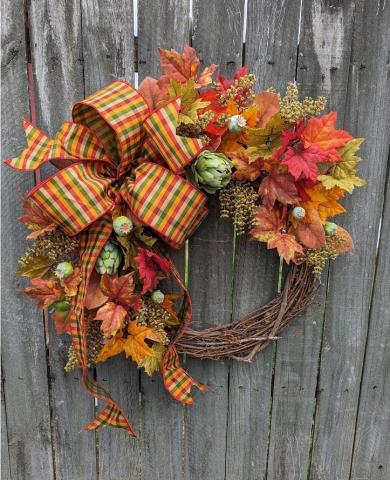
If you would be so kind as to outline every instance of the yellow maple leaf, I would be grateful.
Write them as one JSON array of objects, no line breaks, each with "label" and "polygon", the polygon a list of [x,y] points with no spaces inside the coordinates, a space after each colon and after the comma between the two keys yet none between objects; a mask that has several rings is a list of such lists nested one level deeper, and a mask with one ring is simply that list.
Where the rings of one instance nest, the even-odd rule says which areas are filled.
[{"label": "yellow maple leaf", "polygon": [[249,156],[268,158],[271,157],[274,150],[280,147],[281,141],[282,123],[280,113],[277,113],[272,116],[264,128],[250,128],[246,129],[247,137],[247,143],[248,147],[247,152]]},{"label": "yellow maple leaf", "polygon": [[129,336],[124,341],[124,350],[127,357],[130,357],[139,365],[142,358],[153,356],[153,349],[144,341],[147,339],[160,343],[162,340],[161,334],[156,330],[150,327],[138,325],[136,321],[130,321],[128,329]]},{"label": "yellow maple leaf", "polygon": [[354,187],[360,187],[365,185],[366,181],[357,176],[356,171],[357,163],[361,161],[361,158],[355,155],[355,154],[359,149],[364,140],[361,138],[354,138],[348,142],[341,148],[339,149],[340,159],[331,170],[329,175],[319,175],[318,178],[326,189],[331,189],[335,187],[338,187],[352,194]]},{"label": "yellow maple leaf", "polygon": [[198,95],[196,89],[195,78],[193,77],[184,83],[180,83],[173,79],[170,82],[168,89],[168,94],[170,98],[174,98],[181,97],[181,107],[178,120],[178,124],[192,124],[196,122],[198,118],[197,111],[208,106],[210,102],[202,100]]},{"label": "yellow maple leaf", "polygon": [[166,350],[166,346],[159,344],[154,344],[151,348],[153,352],[151,356],[143,357],[139,363],[139,367],[143,367],[146,373],[150,376],[155,372],[161,370],[163,356]]}]

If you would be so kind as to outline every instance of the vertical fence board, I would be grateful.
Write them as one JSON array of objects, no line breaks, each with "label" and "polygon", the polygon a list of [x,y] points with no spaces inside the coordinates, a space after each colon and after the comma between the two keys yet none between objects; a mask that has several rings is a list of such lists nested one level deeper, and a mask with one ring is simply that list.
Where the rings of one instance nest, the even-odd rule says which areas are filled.
[{"label": "vertical fence board", "polygon": [[[194,328],[231,322],[232,310],[233,259],[233,232],[230,223],[219,221],[218,195],[213,195],[208,202],[209,216],[190,241],[189,262],[189,284],[194,306]],[[200,478],[205,479],[225,478],[226,437],[229,379],[229,362],[217,362],[189,360],[187,366],[196,379],[210,386],[210,390],[204,394],[196,394],[195,405],[186,411],[187,431],[186,469],[189,478]],[[194,16],[192,43],[197,52],[203,67],[213,63],[219,64],[219,70],[224,74],[230,76],[242,65],[242,41],[244,1],[209,2],[198,0],[193,3]]]},{"label": "vertical fence board", "polygon": [[[263,351],[258,353],[250,365],[234,362],[230,370],[228,439],[226,459],[226,479],[253,479],[264,478],[266,473],[269,430],[272,372],[273,348],[270,346]],[[245,62],[257,78],[256,90],[260,91],[271,86],[277,88],[284,87],[287,82],[294,80],[299,19],[300,1],[270,3],[264,0],[249,0],[248,5],[245,50]],[[270,300],[277,294],[278,256],[261,244],[249,242],[247,236],[237,239],[233,311],[233,318],[238,318]]]},{"label": "vertical fence board", "polygon": [[[122,78],[133,83],[134,69],[134,49],[133,6],[132,2],[126,1],[99,0],[93,2],[82,0],[81,5],[83,60],[84,65],[85,97],[98,90],[117,78]],[[106,480],[131,480],[140,478],[140,446],[138,441],[130,437],[124,430],[105,428],[97,431],[98,439],[99,478]],[[96,374],[98,382],[108,390],[114,399],[122,407],[134,429],[138,434],[138,402],[139,380],[138,372],[134,364],[122,354],[118,357],[96,366]],[[99,409],[104,406],[99,403]]]},{"label": "vertical fence board", "polygon": [[390,256],[387,251],[390,243],[390,182],[388,176],[386,203],[382,219],[383,223],[377,260],[377,267],[373,297],[371,307],[367,351],[365,361],[355,438],[355,445],[351,478],[356,480],[362,478],[384,480],[390,477],[390,430],[389,426],[390,414],[390,360],[389,356],[390,346],[390,324],[388,320],[390,316]]},{"label": "vertical fence board", "polygon": [[[322,328],[326,291],[325,287],[327,276],[325,271],[322,276],[323,285],[316,298],[319,304],[315,305],[303,316],[293,323],[278,342],[276,358],[268,474],[268,479],[277,479],[287,477],[298,480],[306,478],[310,457],[312,421],[314,412]],[[322,6],[322,2],[303,2],[303,8],[301,24],[302,33],[299,43],[299,55],[297,61],[297,78],[302,97],[306,95],[325,95],[328,101],[327,109],[336,109],[342,122],[346,107],[345,94],[348,83],[349,62],[352,34],[351,22],[342,22],[339,18],[350,18],[353,12],[353,4],[349,4],[344,7]]]},{"label": "vertical fence board", "polygon": [[[319,377],[319,394],[315,424],[315,430],[311,478],[348,478],[350,468],[361,375],[365,351],[369,312],[375,268],[376,245],[382,205],[388,153],[389,111],[389,77],[385,70],[388,66],[389,37],[388,33],[389,9],[385,2],[374,2],[368,0],[356,3],[355,11],[350,12],[349,8],[336,5],[321,12],[320,18],[315,18],[321,6],[320,2],[312,7],[314,30],[318,36],[319,19],[331,19],[332,23],[352,24],[354,31],[349,67],[350,71],[348,90],[343,87],[339,92],[340,102],[345,96],[348,100],[344,124],[354,135],[367,137],[361,155],[364,160],[359,168],[361,175],[368,181],[368,187],[358,190],[343,202],[349,213],[340,220],[355,240],[355,249],[350,253],[342,256],[330,266],[329,283],[324,328],[324,336]],[[345,40],[333,34],[329,39],[342,46]],[[330,46],[330,59],[337,59],[337,49]],[[332,70],[324,81],[333,83],[332,75],[337,74],[337,70]]]},{"label": "vertical fence board", "polygon": [[[161,375],[157,374],[150,378],[142,371],[141,376],[142,406],[141,446],[143,462],[143,479],[148,480],[174,480],[183,478],[182,467],[183,448],[184,408],[170,397],[163,385]],[[184,45],[189,42],[189,26],[190,4],[188,0],[183,1],[175,0],[163,0],[156,2],[149,0],[140,0],[138,7],[138,74],[140,83],[146,76],[159,77],[162,73],[159,67],[158,47],[166,49],[173,48],[181,52]],[[184,251],[172,253],[173,260],[180,272],[184,273]],[[163,286],[167,288],[173,285],[170,281]]]},{"label": "vertical fence board", "polygon": [[[37,104],[37,120],[39,127],[53,136],[63,122],[70,119],[72,104],[84,97],[81,32],[81,14],[79,1],[61,2],[40,2],[33,0],[29,6],[30,38]],[[86,394],[80,383],[81,376],[79,370],[69,373],[64,371],[70,339],[66,336],[59,337],[56,333],[53,322],[49,319],[49,366],[54,434],[54,447],[57,478],[71,480],[82,478],[86,480],[96,479],[95,442],[94,432],[79,433],[81,428],[94,417],[94,402]],[[42,179],[55,172],[55,168],[47,166],[42,169]]]},{"label": "vertical fence board", "polygon": [[10,465],[10,461],[8,443],[7,421],[5,407],[4,391],[2,387],[1,396],[1,473],[3,480],[11,480]]},{"label": "vertical fence board", "polygon": [[[46,354],[42,316],[36,309],[34,304],[26,301],[20,289],[28,284],[16,276],[17,261],[26,249],[26,230],[16,219],[22,214],[19,198],[33,187],[34,177],[30,174],[22,174],[2,166],[2,221],[4,222],[2,232],[2,329],[2,366],[4,378],[4,397],[6,408],[10,463],[10,472],[13,480],[26,480],[32,478],[42,478],[53,479],[53,462],[52,458],[48,386],[46,372]],[[2,135],[2,158],[12,157],[17,154],[25,144],[25,137],[22,125],[22,117],[29,117],[27,66],[23,2],[14,0],[2,2],[1,12],[2,48],[2,103],[1,107]]]}]

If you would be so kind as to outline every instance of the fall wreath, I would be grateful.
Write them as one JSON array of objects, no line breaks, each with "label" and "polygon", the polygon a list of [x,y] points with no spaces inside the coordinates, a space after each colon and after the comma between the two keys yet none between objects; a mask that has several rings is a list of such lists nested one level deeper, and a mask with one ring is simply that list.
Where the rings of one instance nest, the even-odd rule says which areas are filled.
[{"label": "fall wreath", "polygon": [[[335,127],[336,112],[324,113],[324,97],[299,99],[297,84],[289,84],[284,95],[271,89],[254,94],[255,78],[244,66],[229,80],[218,73],[213,81],[216,65],[200,70],[200,62],[193,48],[185,46],[182,53],[160,49],[162,76],[158,79],[146,78],[137,90],[125,81],[118,80],[73,106],[71,122],[65,122],[55,137],[50,138],[28,121],[24,121],[28,147],[18,156],[5,162],[14,169],[32,171],[50,161],[59,171],[36,186],[22,202],[26,215],[20,219],[31,230],[27,238],[35,241],[20,260],[19,274],[31,278],[31,285],[24,290],[43,309],[48,309],[59,334],[69,334],[72,340],[65,369],[81,368],[83,385],[88,394],[106,402],[105,408],[85,428],[90,430],[105,425],[125,428],[132,436],[133,431],[123,411],[89,373],[89,368],[116,355],[125,355],[150,374],[161,370],[165,387],[175,399],[185,404],[192,404],[191,387],[206,388],[191,377],[180,365],[179,353],[201,358],[217,359],[225,357],[248,361],[293,319],[307,309],[318,287],[320,274],[327,260],[351,249],[353,245],[348,232],[328,219],[346,211],[339,202],[345,194],[366,183],[356,175],[357,152],[363,140]],[[205,218],[207,197],[219,193],[221,218],[231,218],[237,235],[248,233],[252,241],[265,242],[268,249],[277,249],[282,263],[293,264],[278,296],[272,301],[233,323],[199,331],[190,330],[191,298],[165,247],[180,248]],[[163,292],[159,281],[172,276],[182,293]]]}]

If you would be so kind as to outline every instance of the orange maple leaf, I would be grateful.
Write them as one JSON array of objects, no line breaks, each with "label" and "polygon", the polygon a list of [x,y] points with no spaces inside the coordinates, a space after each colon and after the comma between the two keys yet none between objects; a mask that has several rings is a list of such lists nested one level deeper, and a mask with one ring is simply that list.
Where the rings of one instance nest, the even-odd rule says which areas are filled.
[{"label": "orange maple leaf", "polygon": [[302,246],[298,243],[293,235],[285,233],[277,232],[268,240],[267,245],[268,249],[276,248],[280,256],[285,260],[288,265],[292,259],[294,262],[294,258],[298,253],[303,255],[304,254]]},{"label": "orange maple leaf", "polygon": [[34,299],[38,301],[38,308],[46,308],[58,300],[63,298],[64,294],[55,281],[51,280],[46,280],[39,278],[33,278],[31,281],[31,287],[27,287],[24,291],[29,297]]},{"label": "orange maple leaf", "polygon": [[325,246],[325,232],[320,218],[317,210],[311,210],[306,212],[306,217],[305,215],[304,221],[297,221],[295,228],[292,229],[300,242],[304,245],[309,248],[317,249],[321,248]]},{"label": "orange maple leaf", "polygon": [[63,312],[56,310],[51,315],[51,319],[54,321],[55,325],[56,332],[59,336],[60,335],[64,333],[71,333],[71,329],[69,311]]},{"label": "orange maple leaf", "polygon": [[181,83],[184,83],[191,78],[195,76],[197,88],[204,87],[210,84],[212,80],[212,75],[215,71],[218,65],[212,65],[206,68],[199,74],[200,62],[198,57],[197,57],[195,49],[187,45],[185,45],[181,54],[173,49],[167,50],[159,48],[161,70],[166,74],[159,80],[159,85],[167,85],[171,78]]},{"label": "orange maple leaf", "polygon": [[160,343],[162,340],[161,334],[153,328],[145,326],[139,326],[136,321],[130,321],[128,329],[129,336],[124,341],[124,350],[127,357],[131,357],[138,365],[142,358],[153,356],[153,349],[144,341],[147,339]]},{"label": "orange maple leaf", "polygon": [[343,228],[339,226],[338,227],[336,232],[338,236],[340,236],[343,240],[344,241],[339,243],[336,247],[338,253],[344,253],[348,252],[352,250],[354,246],[353,240],[349,233]]},{"label": "orange maple leaf", "polygon": [[236,169],[233,174],[233,179],[238,180],[247,180],[254,181],[260,176],[262,168],[263,162],[261,158],[254,159],[248,156],[247,152],[242,148],[236,152],[232,152],[228,155]]},{"label": "orange maple leaf", "polygon": [[344,196],[344,191],[337,187],[328,190],[320,183],[312,187],[304,190],[311,199],[301,203],[301,205],[306,211],[317,210],[321,220],[324,222],[330,217],[343,213],[347,210],[342,205],[338,203],[338,200]]},{"label": "orange maple leaf", "polygon": [[125,319],[127,315],[127,311],[124,307],[113,302],[108,302],[100,308],[97,312],[94,320],[102,321],[101,330],[104,336],[108,338],[114,335],[123,327]]},{"label": "orange maple leaf", "polygon": [[280,211],[278,209],[274,208],[269,209],[264,206],[260,205],[256,210],[255,215],[255,226],[250,233],[252,238],[258,241],[268,242],[269,239],[276,233],[278,233],[283,226],[281,219]]},{"label": "orange maple leaf", "polygon": [[254,102],[257,108],[257,117],[256,128],[263,128],[267,125],[269,121],[275,114],[279,112],[279,98],[277,94],[270,92],[262,92],[255,95]]},{"label": "orange maple leaf", "polygon": [[310,145],[314,145],[324,152],[326,152],[329,160],[336,161],[340,159],[340,154],[336,149],[345,145],[345,143],[353,138],[349,133],[343,130],[339,130],[335,129],[335,125],[337,118],[337,112],[331,112],[328,114],[324,115],[319,118],[314,117],[309,119],[306,126],[303,131],[301,137],[304,143],[305,147],[309,147]]},{"label": "orange maple leaf", "polygon": [[96,362],[103,362],[109,358],[117,355],[123,352],[124,346],[124,340],[118,334],[116,336],[108,340],[106,344],[102,348],[99,352],[96,358]]},{"label": "orange maple leaf", "polygon": [[66,294],[66,296],[70,296],[71,297],[76,295],[78,290],[78,287],[81,282],[81,271],[80,267],[76,267],[73,272],[70,276],[65,278],[65,277],[61,278],[60,283],[62,287],[63,287]]}]

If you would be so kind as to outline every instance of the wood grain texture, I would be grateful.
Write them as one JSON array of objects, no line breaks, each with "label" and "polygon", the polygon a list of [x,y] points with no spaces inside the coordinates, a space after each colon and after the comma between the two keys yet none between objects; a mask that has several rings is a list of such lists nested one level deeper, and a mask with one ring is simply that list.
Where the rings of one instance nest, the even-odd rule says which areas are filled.
[{"label": "wood grain texture", "polygon": [[[190,240],[189,271],[189,286],[193,298],[194,312],[193,328],[209,325],[228,323],[232,317],[233,259],[234,238],[231,223],[219,221],[219,212],[218,195],[213,195],[208,202],[209,216]],[[203,393],[196,393],[194,406],[186,411],[187,443],[185,466],[188,478],[210,479],[225,478],[226,439],[229,402],[229,362],[207,362],[188,360],[188,369],[193,376],[210,387],[210,391]],[[243,1],[210,2],[202,1],[193,1],[193,20],[192,43],[201,61],[203,67],[213,63],[218,64],[222,74],[231,76],[242,64],[242,42],[244,5]]]},{"label": "wood grain texture", "polygon": [[[52,455],[48,387],[46,371],[46,354],[42,316],[33,303],[26,300],[20,289],[28,283],[16,276],[17,261],[27,248],[26,231],[23,225],[15,220],[22,214],[19,197],[26,194],[33,186],[34,179],[32,174],[21,174],[2,165],[1,191],[2,209],[2,292],[1,312],[2,322],[2,366],[4,381],[4,397],[6,414],[10,473],[13,480],[22,480],[44,478],[53,479],[53,462]],[[29,118],[29,109],[27,75],[27,64],[23,7],[23,1],[7,1],[2,3],[1,15],[2,47],[2,101],[1,110],[2,132],[2,155],[4,159],[16,155],[25,144],[25,137],[22,125],[22,117]]]},{"label": "wood grain texture", "polygon": [[376,261],[377,267],[370,313],[369,329],[357,420],[351,479],[368,478],[384,480],[390,477],[390,360],[389,354],[390,348],[390,324],[388,320],[390,316],[390,257],[388,253],[388,247],[390,243],[390,181],[388,176],[386,199],[382,219],[382,226],[379,247]]},{"label": "wood grain texture", "polygon": [[[348,99],[344,124],[355,136],[366,137],[361,153],[363,160],[359,169],[361,176],[367,180],[368,186],[354,192],[353,198],[347,197],[344,204],[349,212],[339,219],[355,239],[355,247],[353,251],[341,257],[331,264],[324,329],[324,336],[318,385],[319,393],[315,423],[314,445],[310,478],[316,479],[329,478],[348,478],[351,463],[354,433],[362,371],[365,353],[370,304],[375,270],[376,245],[382,207],[389,147],[389,112],[390,78],[388,74],[388,54],[390,45],[388,30],[390,10],[386,2],[363,1],[355,4],[352,47],[350,53],[348,90],[344,90],[343,97]],[[342,18],[351,18],[341,6],[330,13]]]},{"label": "wood grain texture", "polygon": [[133,14],[133,2],[126,0],[82,0],[81,4],[83,47],[83,54],[85,89],[87,96],[103,87],[119,77],[133,83],[134,65],[134,37]]},{"label": "wood grain texture", "polygon": [[[140,433],[140,447],[142,452],[143,480],[174,480],[183,478],[182,463],[184,445],[183,441],[184,429],[184,407],[172,399],[163,386],[161,375],[157,374],[150,378],[142,371],[141,376],[141,388],[142,410]],[[141,0],[138,6],[138,73],[140,82],[147,76],[161,76],[159,64],[158,46],[166,49],[173,48],[181,52],[184,45],[189,42],[189,22],[190,4],[188,0],[183,1],[175,0],[161,0],[157,1]],[[171,252],[174,261],[180,272],[184,275],[184,249],[179,252]],[[170,281],[165,283],[163,291],[173,291],[177,289]]]},{"label": "wood grain texture", "polygon": [[[303,316],[294,322],[278,342],[275,369],[271,431],[268,472],[268,479],[289,478],[299,480],[306,479],[310,458],[312,422],[316,401],[316,393],[326,293],[327,275],[325,271],[322,276],[323,286],[317,296],[317,303]],[[299,54],[297,60],[297,80],[300,87],[302,97],[307,96],[325,95],[328,101],[327,110],[338,110],[340,127],[346,111],[346,92],[348,84],[349,61],[352,42],[352,22],[344,22],[339,19],[353,17],[353,3],[347,3],[336,10],[331,4],[327,8],[325,2],[303,2],[301,21],[301,37],[299,41]]]},{"label": "wood grain texture", "polygon": [[[232,480],[237,478],[254,479],[265,477],[267,469],[270,418],[272,403],[273,346],[271,346],[256,355],[250,366],[234,361],[230,370],[229,397],[228,447],[226,457],[226,478]],[[261,0],[248,2],[246,39],[245,46],[245,62],[256,76],[257,80],[256,89],[261,90],[269,87],[282,88],[295,78],[296,47],[299,24],[299,1],[289,2],[269,2]],[[238,318],[270,300],[277,294],[278,255],[266,249],[265,245],[249,241],[245,235],[236,242],[235,263],[235,277],[233,299],[233,318]]]},{"label": "wood grain texture", "polygon": [[171,49],[172,48],[181,52],[185,43],[189,43],[189,26],[190,4],[190,0],[139,0],[138,5],[138,73],[141,80],[147,76],[158,77],[162,74],[159,68],[159,57],[157,48]]},{"label": "wood grain texture", "polygon": [[[32,1],[28,11],[30,22],[30,37],[37,104],[37,124],[47,133],[54,135],[62,123],[70,118],[73,103],[83,98],[84,94],[81,29],[81,14],[79,1],[62,2],[46,2]],[[86,395],[81,385],[79,372],[66,373],[63,368],[67,360],[67,350],[71,340],[65,336],[58,336],[50,320],[49,337],[49,366],[53,421],[55,461],[57,478],[69,480],[83,479],[94,480],[96,476],[95,441],[95,432],[79,433],[82,427],[94,418],[94,401]],[[47,166],[41,169],[42,179],[54,173],[55,167]]]},{"label": "wood grain texture", "polygon": [[[108,0],[101,0],[92,2],[82,0],[81,5],[82,27],[82,36],[85,96],[89,95],[108,84],[116,78],[122,78],[133,83],[134,67],[134,51],[133,6],[132,2],[124,1],[116,2]],[[110,428],[97,431],[98,440],[99,477],[103,479],[112,480],[121,479],[128,480],[138,479],[141,473],[141,454],[139,441],[129,437],[125,431]],[[139,408],[138,404],[139,390],[139,374],[133,362],[122,355],[96,367],[96,374],[98,382],[107,389],[115,400],[123,409],[135,431],[139,434]]]}]

